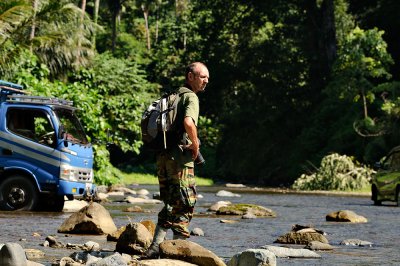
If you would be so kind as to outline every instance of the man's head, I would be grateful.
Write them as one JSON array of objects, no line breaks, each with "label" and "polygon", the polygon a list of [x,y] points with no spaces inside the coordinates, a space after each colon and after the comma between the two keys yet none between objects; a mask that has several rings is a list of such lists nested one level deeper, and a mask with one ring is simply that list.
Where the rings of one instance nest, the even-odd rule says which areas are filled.
[{"label": "man's head", "polygon": [[208,83],[209,76],[209,72],[207,68],[204,63],[198,62],[194,62],[187,66],[185,72],[186,84],[190,86],[192,90],[196,93],[204,91],[206,86]]}]

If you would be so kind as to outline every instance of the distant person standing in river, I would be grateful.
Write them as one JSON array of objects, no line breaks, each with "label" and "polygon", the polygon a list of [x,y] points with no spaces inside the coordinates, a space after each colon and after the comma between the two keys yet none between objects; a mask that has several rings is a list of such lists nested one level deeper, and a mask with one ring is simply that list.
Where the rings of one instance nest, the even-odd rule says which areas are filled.
[{"label": "distant person standing in river", "polygon": [[[209,72],[205,64],[198,62],[194,62],[186,67],[185,76],[185,84],[177,90],[181,97],[178,104],[177,115],[176,121],[181,128],[181,135],[177,137],[178,141],[172,148],[162,151],[157,154],[157,173],[159,181],[160,193],[161,200],[165,203],[163,209],[159,212],[157,225],[152,243],[148,250],[144,253],[143,258],[159,258],[159,245],[165,238],[168,229],[173,230],[173,239],[185,239],[190,237],[190,233],[188,227],[193,216],[194,208],[196,201],[196,190],[194,174],[194,162],[199,155],[199,142],[197,134],[197,126],[199,114],[199,101],[196,94],[204,91],[209,79]],[[181,144],[185,139],[184,149]]]}]

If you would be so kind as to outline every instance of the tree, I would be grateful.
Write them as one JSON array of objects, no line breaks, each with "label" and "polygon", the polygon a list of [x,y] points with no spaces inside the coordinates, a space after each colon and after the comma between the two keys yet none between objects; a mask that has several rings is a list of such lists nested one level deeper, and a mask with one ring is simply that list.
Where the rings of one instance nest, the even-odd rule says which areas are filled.
[{"label": "tree", "polygon": [[83,13],[79,8],[65,0],[51,0],[47,1],[37,0],[35,2],[36,11],[32,6],[32,2],[25,0],[16,1],[8,0],[4,0],[0,7],[0,16],[4,22],[0,26],[0,32],[5,32],[2,35],[0,45],[1,60],[0,64],[3,75],[12,71],[12,66],[18,63],[21,49],[31,49],[33,53],[37,55],[41,63],[46,64],[49,68],[53,77],[64,73],[69,69],[87,64],[89,59],[93,54],[90,41],[90,35],[93,31],[95,26],[86,15],[81,23],[82,27],[78,26]]}]

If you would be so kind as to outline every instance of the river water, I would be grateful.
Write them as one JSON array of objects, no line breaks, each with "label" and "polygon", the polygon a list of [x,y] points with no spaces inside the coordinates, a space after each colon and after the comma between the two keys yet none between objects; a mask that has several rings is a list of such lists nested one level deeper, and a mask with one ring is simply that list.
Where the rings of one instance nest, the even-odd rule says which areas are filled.
[{"label": "river water", "polygon": [[[327,233],[327,238],[335,250],[318,253],[323,257],[319,259],[309,259],[277,258],[277,265],[400,265],[400,256],[399,252],[400,240],[400,208],[392,203],[381,206],[373,206],[372,202],[368,196],[354,196],[311,194],[277,193],[258,191],[257,193],[241,190],[233,191],[242,197],[226,198],[216,197],[214,193],[223,188],[211,187],[201,187],[198,192],[204,197],[199,199],[196,209],[196,214],[191,223],[191,228],[199,227],[205,232],[205,236],[192,236],[189,240],[197,243],[213,252],[227,262],[235,254],[250,248],[258,248],[264,245],[277,245],[272,243],[280,236],[290,231],[293,224],[310,225]],[[64,256],[70,255],[75,250],[67,249],[57,249],[46,247],[40,245],[48,235],[54,235],[63,243],[82,244],[90,240],[98,242],[103,249],[114,250],[115,243],[106,241],[106,236],[76,235],[57,234],[57,229],[72,213],[0,212],[1,231],[0,236],[0,243],[11,242],[17,242],[25,248],[39,249],[45,252],[45,258],[34,260],[47,266]],[[277,218],[242,219],[235,217],[219,217],[206,214],[208,206],[220,200],[228,200],[234,203],[248,203],[261,205],[271,209],[277,213]],[[150,219],[156,221],[157,213],[162,204],[140,206],[150,212],[140,213],[129,213],[121,211],[132,205],[125,203],[114,203],[104,205],[110,212],[117,227],[133,222]],[[324,219],[328,213],[339,210],[350,210],[367,218],[369,223],[359,224],[328,222]],[[372,242],[372,247],[340,246],[340,242],[347,239],[357,239]],[[233,224],[220,223],[221,219],[239,220]],[[139,188],[146,188],[152,193],[158,190],[157,186],[147,186]],[[173,238],[170,231],[167,238]],[[33,236],[37,232],[41,236]]]}]

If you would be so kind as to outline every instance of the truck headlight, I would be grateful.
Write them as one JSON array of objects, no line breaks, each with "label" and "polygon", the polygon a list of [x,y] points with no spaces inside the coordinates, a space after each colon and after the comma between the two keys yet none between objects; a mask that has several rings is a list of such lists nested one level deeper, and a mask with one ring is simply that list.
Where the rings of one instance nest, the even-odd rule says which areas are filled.
[{"label": "truck headlight", "polygon": [[66,165],[62,165],[60,168],[60,179],[62,179],[68,181],[78,181],[76,170],[72,169]]}]

